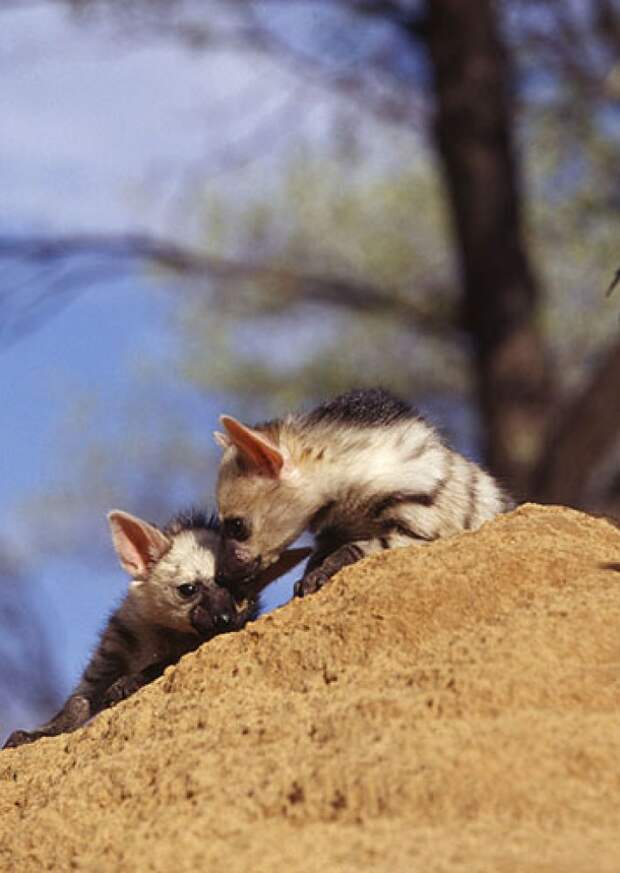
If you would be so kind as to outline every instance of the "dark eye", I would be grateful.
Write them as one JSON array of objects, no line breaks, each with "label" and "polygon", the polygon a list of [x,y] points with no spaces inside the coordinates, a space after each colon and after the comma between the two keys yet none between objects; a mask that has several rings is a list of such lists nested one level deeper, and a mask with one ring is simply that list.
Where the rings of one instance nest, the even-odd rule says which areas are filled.
[{"label": "dark eye", "polygon": [[198,590],[198,585],[193,583],[185,583],[178,586],[177,590],[183,598],[189,598],[196,594]]},{"label": "dark eye", "polygon": [[233,518],[225,519],[223,526],[225,536],[240,541],[247,540],[250,536],[250,529],[248,523],[242,518],[237,517]]}]

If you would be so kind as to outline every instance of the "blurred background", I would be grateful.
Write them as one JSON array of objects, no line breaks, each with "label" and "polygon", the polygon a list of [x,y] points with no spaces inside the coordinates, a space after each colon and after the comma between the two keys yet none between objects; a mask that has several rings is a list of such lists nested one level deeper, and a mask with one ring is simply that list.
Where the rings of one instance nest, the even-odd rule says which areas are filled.
[{"label": "blurred background", "polygon": [[[123,595],[127,583],[110,546],[105,513],[114,506],[162,523],[178,508],[210,502],[218,454],[211,435],[223,410],[252,420],[311,404],[348,387],[382,384],[415,403],[461,451],[484,462],[518,498],[561,503],[620,518],[620,289],[607,293],[620,263],[620,3],[610,0],[418,0],[2,0],[0,14],[0,385],[3,418],[0,463],[0,736],[46,719],[78,679],[107,615]],[[290,578],[267,592],[267,609],[289,599]]]}]

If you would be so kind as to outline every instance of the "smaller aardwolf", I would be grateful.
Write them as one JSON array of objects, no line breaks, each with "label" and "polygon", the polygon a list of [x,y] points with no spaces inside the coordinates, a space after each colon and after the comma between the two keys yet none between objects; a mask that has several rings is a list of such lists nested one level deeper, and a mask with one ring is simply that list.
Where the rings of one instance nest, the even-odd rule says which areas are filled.
[{"label": "smaller aardwolf", "polygon": [[149,682],[161,675],[166,667],[217,634],[239,629],[256,617],[259,609],[259,593],[267,584],[308,556],[308,549],[291,550],[283,555],[283,559],[258,579],[256,584],[240,603],[229,592],[215,583],[215,551],[218,539],[218,523],[215,517],[196,512],[178,515],[162,529],[119,510],[108,513],[108,517],[114,546],[122,566],[132,578],[128,593],[119,608],[110,616],[99,643],[76,688],[57,715],[36,730],[12,732],[3,748],[11,748],[45,737],[73,731],[103,709],[127,697]]}]

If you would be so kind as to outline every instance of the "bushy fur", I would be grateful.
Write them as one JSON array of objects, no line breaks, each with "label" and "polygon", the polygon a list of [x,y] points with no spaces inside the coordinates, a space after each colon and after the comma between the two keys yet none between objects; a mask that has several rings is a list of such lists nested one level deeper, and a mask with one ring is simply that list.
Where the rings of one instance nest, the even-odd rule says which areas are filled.
[{"label": "bushy fur", "polygon": [[[307,413],[295,414],[250,428],[225,415],[221,420],[227,432],[216,436],[224,450],[219,472],[217,493],[222,529],[218,560],[218,579],[234,589],[250,568],[252,572],[271,563],[306,528],[316,535],[316,548],[296,592],[303,595],[317,589],[341,567],[375,551],[429,541],[479,527],[485,521],[513,505],[489,473],[447,446],[432,426],[404,402],[381,389],[346,393]],[[246,531],[241,539],[234,539],[229,530],[234,518],[242,521]]]},{"label": "bushy fur", "polygon": [[[126,597],[109,619],[99,643],[76,688],[57,715],[35,731],[15,731],[8,739],[4,747],[14,747],[39,738],[74,730],[102,709],[124,698],[161,674],[166,667],[221,631],[238,629],[258,613],[258,596],[249,597],[243,604],[236,604],[230,594],[215,584],[215,550],[217,542],[217,518],[194,512],[175,516],[162,530],[128,514],[116,511],[109,516],[113,539],[123,567],[133,576]],[[197,590],[193,597],[183,597],[178,588],[185,583],[196,584]],[[214,614],[228,616],[225,622],[214,620]]]}]

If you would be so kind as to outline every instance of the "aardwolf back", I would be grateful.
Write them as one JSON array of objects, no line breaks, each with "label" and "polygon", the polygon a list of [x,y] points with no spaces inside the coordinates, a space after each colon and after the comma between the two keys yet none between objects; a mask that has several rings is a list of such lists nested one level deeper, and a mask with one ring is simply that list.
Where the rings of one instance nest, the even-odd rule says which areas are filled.
[{"label": "aardwolf back", "polygon": [[217,563],[218,579],[233,591],[241,589],[254,574],[277,558],[282,549],[307,529],[316,535],[316,547],[303,579],[296,585],[296,594],[308,594],[320,587],[341,567],[379,550],[415,544],[422,545],[465,530],[474,530],[486,520],[510,507],[511,502],[488,472],[447,446],[432,426],[406,403],[380,389],[349,392],[310,411],[249,427],[226,415],[220,418],[226,432],[216,434],[216,440],[224,449],[218,480],[218,501],[222,528]]}]

